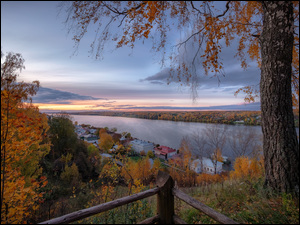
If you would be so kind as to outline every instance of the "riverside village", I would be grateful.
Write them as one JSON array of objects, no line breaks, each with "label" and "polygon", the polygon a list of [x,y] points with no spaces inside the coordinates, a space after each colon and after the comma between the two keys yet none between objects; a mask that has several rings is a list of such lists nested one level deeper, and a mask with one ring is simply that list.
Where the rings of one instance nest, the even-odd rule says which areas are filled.
[{"label": "riverside village", "polygon": [[[130,154],[127,156],[149,156],[149,161],[152,168],[154,157],[159,159],[163,165],[172,167],[168,164],[169,162],[178,163],[183,157],[183,153],[178,150],[171,148],[167,146],[163,146],[145,140],[141,140],[136,138],[131,137],[131,133],[123,132],[122,134],[116,133],[117,129],[113,127],[110,131],[107,127],[103,128],[112,138],[116,144],[112,144],[111,148],[105,151],[106,150],[99,148],[101,141],[99,138],[99,128],[94,127],[90,125],[83,124],[79,125],[75,122],[75,131],[79,139],[83,140],[93,145],[99,149],[99,153],[102,158],[107,158],[115,161],[115,156],[118,151],[120,144],[124,147],[129,150]],[[213,175],[214,174],[219,174],[223,172],[228,171],[232,169],[231,164],[231,160],[227,157],[222,155],[221,157],[216,158],[212,155],[209,157],[204,157],[203,156],[201,160],[198,156],[191,155],[189,159],[189,168],[198,174],[204,173]],[[122,163],[117,160],[117,164],[122,165]]]}]

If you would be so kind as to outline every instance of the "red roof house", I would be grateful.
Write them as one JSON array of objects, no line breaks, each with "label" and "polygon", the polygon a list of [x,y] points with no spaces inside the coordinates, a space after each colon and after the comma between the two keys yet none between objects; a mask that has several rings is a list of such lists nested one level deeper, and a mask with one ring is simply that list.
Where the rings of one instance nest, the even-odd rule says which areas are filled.
[{"label": "red roof house", "polygon": [[177,152],[176,150],[166,146],[161,146],[157,147],[153,150],[155,150],[155,153],[157,156],[167,160],[168,159],[175,155]]}]

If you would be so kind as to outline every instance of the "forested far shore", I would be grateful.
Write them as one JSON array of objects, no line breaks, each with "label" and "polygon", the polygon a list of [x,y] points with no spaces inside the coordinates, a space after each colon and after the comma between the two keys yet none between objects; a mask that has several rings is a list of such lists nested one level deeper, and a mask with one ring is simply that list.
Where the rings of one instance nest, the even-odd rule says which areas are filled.
[{"label": "forested far shore", "polygon": [[[124,117],[145,119],[158,120],[168,120],[173,121],[192,122],[212,123],[227,124],[261,125],[261,111],[133,111],[87,111],[85,112],[74,112],[68,114],[79,115],[88,115],[109,116]],[[299,111],[294,109],[295,126],[299,128]]]}]

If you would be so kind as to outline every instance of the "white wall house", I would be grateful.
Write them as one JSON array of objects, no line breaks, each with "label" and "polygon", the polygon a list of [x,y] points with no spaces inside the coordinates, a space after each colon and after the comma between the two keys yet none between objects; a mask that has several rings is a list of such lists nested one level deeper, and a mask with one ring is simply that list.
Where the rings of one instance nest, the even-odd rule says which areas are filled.
[{"label": "white wall house", "polygon": [[132,149],[140,154],[143,150],[147,155],[148,151],[152,151],[153,153],[154,149],[154,144],[150,142],[144,141],[137,139],[134,140],[129,143],[132,145]]},{"label": "white wall house", "polygon": [[193,160],[190,167],[191,169],[192,170],[197,173],[201,173],[201,160],[199,159],[195,159],[197,160]]},{"label": "white wall house", "polygon": [[[194,160],[191,164],[191,169],[195,171],[197,173],[201,173],[214,174],[215,168],[211,159],[204,157],[203,158],[203,162],[202,160],[203,166],[203,172],[201,169],[201,163],[200,159],[198,159]],[[218,174],[222,172],[222,164],[224,163],[218,162],[217,163],[216,173]]]}]

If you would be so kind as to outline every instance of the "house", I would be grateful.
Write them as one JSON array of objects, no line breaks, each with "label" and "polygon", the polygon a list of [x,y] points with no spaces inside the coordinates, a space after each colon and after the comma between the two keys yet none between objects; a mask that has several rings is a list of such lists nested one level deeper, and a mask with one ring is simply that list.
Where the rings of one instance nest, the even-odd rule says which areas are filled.
[{"label": "house", "polygon": [[154,149],[155,155],[163,159],[167,160],[177,154],[177,151],[176,150],[166,146],[159,146]]},{"label": "house", "polygon": [[241,120],[237,121],[236,121],[233,123],[240,124],[244,124],[245,121]]},{"label": "house", "polygon": [[148,152],[149,151],[154,151],[154,144],[150,142],[139,140],[140,139],[136,139],[130,142],[131,146],[132,144],[132,149],[137,152],[140,153],[143,151],[144,151],[146,155]]},{"label": "house", "polygon": [[193,161],[192,162],[190,167],[191,169],[192,170],[197,173],[201,173],[202,172],[201,165],[201,160],[199,159],[197,159]]},{"label": "house", "polygon": [[96,134],[94,133],[98,130],[94,129],[89,129],[89,132],[92,134]]},{"label": "house", "polygon": [[106,153],[102,153],[101,155],[100,153],[101,157],[108,158],[112,158],[112,156],[111,155]]},{"label": "house", "polygon": [[[211,159],[205,157],[204,156],[202,160],[203,172],[201,166],[201,160],[199,159],[195,159],[197,160],[192,161],[191,165],[191,169],[198,173],[215,174],[215,168],[213,163]],[[218,161],[217,163],[216,172],[218,174],[222,172],[222,165],[224,164]]]},{"label": "house", "polygon": [[75,132],[77,133],[78,137],[80,137],[88,133],[86,129],[79,125],[75,125]]},{"label": "house", "polygon": [[94,143],[98,144],[98,137],[95,135],[89,134],[84,135],[80,136],[81,139],[89,143],[95,144]]}]

